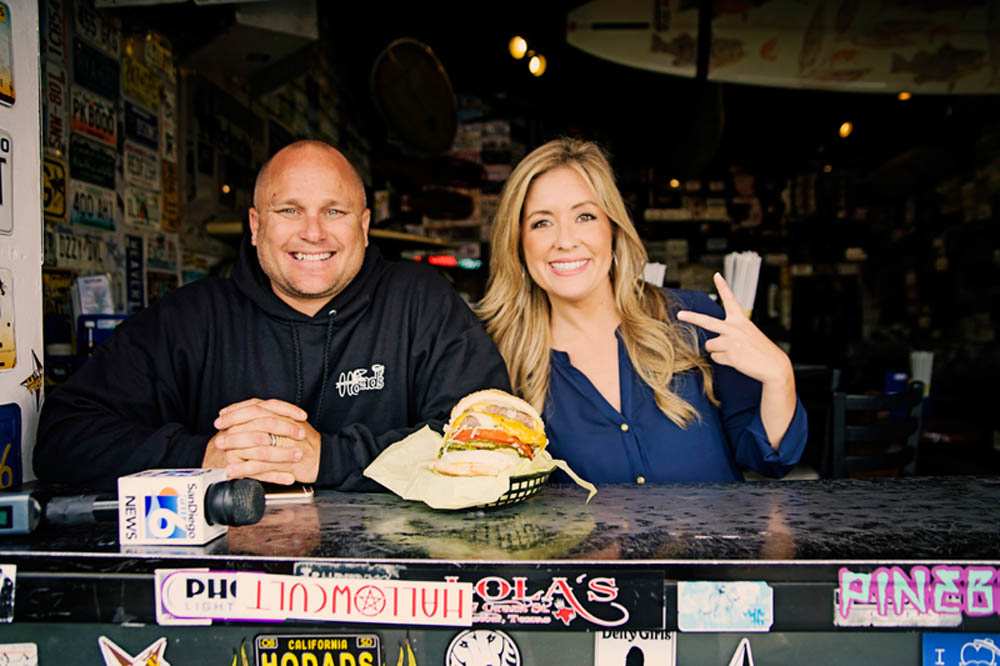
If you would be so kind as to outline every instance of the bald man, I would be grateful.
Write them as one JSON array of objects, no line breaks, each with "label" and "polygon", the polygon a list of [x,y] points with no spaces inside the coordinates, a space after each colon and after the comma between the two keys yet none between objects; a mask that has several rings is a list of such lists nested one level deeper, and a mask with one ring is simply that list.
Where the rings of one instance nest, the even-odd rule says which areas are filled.
[{"label": "bald man", "polygon": [[440,429],[454,403],[467,393],[489,387],[510,388],[502,359],[469,308],[434,270],[414,264],[386,262],[367,242],[370,219],[361,179],[343,154],[322,142],[300,141],[281,150],[260,170],[249,215],[250,229],[231,279],[206,279],[179,289],[122,324],[114,337],[62,386],[49,394],[42,411],[33,465],[39,479],[99,487],[113,486],[118,476],[149,468],[224,467],[231,478],[249,477],[280,484],[303,482],[345,490],[375,489],[361,472],[386,447],[426,423]]}]

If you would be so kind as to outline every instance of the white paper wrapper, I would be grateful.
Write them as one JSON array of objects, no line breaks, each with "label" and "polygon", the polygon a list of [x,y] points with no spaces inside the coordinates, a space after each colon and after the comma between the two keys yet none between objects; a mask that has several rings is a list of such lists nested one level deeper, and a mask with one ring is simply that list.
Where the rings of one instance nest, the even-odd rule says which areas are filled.
[{"label": "white paper wrapper", "polygon": [[491,477],[455,477],[440,475],[428,467],[436,459],[443,441],[441,435],[426,426],[387,448],[364,470],[364,475],[379,483],[404,499],[420,501],[435,509],[458,509],[481,506],[496,501],[508,490],[510,477],[529,475],[558,467],[567,473],[576,483],[588,491],[587,502],[597,493],[596,488],[576,475],[564,461],[551,458],[547,452],[542,451],[532,460],[525,460],[502,475]]}]

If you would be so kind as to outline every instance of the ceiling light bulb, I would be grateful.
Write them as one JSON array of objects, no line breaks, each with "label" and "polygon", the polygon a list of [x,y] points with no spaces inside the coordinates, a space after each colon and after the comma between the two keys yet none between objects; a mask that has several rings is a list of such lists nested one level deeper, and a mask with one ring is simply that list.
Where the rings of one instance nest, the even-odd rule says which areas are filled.
[{"label": "ceiling light bulb", "polygon": [[902,91],[898,93],[897,97],[899,101],[907,101],[911,99],[912,95],[909,91]]},{"label": "ceiling light bulb", "polygon": [[520,36],[515,36],[511,38],[508,46],[511,56],[515,59],[519,60],[523,58],[528,49],[528,45],[525,39]]},{"label": "ceiling light bulb", "polygon": [[533,56],[529,61],[529,70],[534,76],[539,77],[543,75],[546,69],[546,58],[542,55],[538,54]]},{"label": "ceiling light bulb", "polygon": [[677,178],[674,178],[670,179],[669,184],[672,189],[678,189],[680,186],[680,182]]},{"label": "ceiling light bulb", "polygon": [[842,123],[839,129],[839,136],[845,139],[849,137],[853,131],[853,124],[848,121],[843,123]]}]

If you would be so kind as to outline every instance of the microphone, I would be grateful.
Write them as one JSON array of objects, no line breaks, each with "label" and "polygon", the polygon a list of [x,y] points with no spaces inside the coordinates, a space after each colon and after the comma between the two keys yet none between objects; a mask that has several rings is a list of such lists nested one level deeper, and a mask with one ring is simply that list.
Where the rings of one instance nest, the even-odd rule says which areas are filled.
[{"label": "microphone", "polygon": [[[209,525],[240,526],[254,524],[261,519],[265,510],[265,493],[261,483],[253,479],[237,479],[208,484],[204,500],[204,516]],[[54,497],[44,504],[43,519],[45,523],[57,525],[75,525],[116,520],[119,514],[119,501],[103,495],[80,495],[78,496]]]},{"label": "microphone", "polygon": [[230,525],[246,525],[258,522],[264,513],[265,503],[263,486],[257,481],[250,479],[227,480],[225,470],[196,468],[149,470],[118,478],[118,501],[119,545],[199,545],[207,543],[224,533]]}]

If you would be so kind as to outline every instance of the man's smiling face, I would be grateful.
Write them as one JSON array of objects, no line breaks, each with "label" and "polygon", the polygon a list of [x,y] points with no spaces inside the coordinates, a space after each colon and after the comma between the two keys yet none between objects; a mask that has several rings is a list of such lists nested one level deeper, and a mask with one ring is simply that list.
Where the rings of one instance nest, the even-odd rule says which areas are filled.
[{"label": "man's smiling face", "polygon": [[358,273],[364,258],[370,214],[364,203],[363,185],[345,158],[333,148],[314,143],[294,144],[277,153],[266,167],[255,191],[255,206],[250,212],[250,229],[260,263],[278,297],[299,312],[312,316],[331,298],[342,291]]}]

